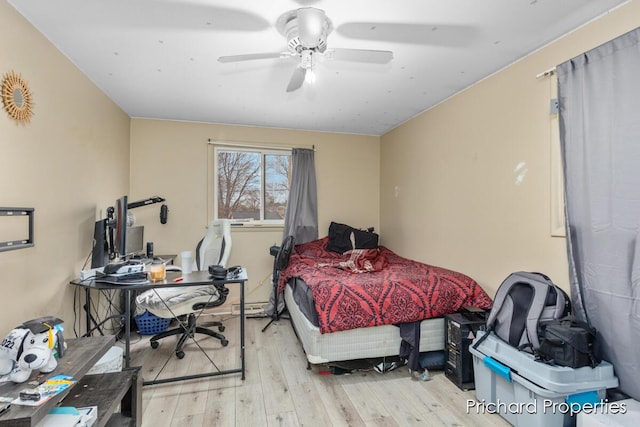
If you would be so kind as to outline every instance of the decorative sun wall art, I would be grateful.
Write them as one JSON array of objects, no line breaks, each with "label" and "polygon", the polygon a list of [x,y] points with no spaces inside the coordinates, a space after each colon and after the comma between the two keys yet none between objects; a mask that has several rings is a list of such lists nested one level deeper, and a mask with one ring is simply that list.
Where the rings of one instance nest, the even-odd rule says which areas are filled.
[{"label": "decorative sun wall art", "polygon": [[32,95],[27,83],[21,76],[13,71],[10,71],[4,75],[2,82],[2,100],[4,108],[12,119],[21,124],[25,124],[29,122],[33,114],[33,106]]}]

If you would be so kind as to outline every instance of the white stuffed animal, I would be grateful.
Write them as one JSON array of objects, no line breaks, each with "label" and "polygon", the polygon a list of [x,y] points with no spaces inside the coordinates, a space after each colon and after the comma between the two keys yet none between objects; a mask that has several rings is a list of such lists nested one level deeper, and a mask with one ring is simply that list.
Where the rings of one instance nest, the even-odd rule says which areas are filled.
[{"label": "white stuffed animal", "polygon": [[39,324],[32,321],[15,328],[5,337],[0,345],[0,380],[9,381],[20,383],[28,380],[33,370],[37,370],[44,373],[52,372],[57,366],[57,361],[54,354],[56,350],[60,350],[62,336],[59,329],[48,323]]}]

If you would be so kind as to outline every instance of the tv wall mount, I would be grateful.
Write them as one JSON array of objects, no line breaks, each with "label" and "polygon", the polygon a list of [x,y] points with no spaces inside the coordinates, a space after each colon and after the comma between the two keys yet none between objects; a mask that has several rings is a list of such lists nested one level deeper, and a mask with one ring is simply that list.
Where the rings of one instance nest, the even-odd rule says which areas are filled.
[{"label": "tv wall mount", "polygon": [[[26,218],[26,223],[25,225],[27,237],[18,239],[6,240],[0,241],[0,252],[21,249],[34,246],[34,208],[0,207],[0,218],[12,217],[13,218]],[[4,226],[5,224],[0,225],[0,236],[3,236],[5,231]],[[13,224],[7,228],[13,230]],[[1,220],[5,223],[7,221]]]}]

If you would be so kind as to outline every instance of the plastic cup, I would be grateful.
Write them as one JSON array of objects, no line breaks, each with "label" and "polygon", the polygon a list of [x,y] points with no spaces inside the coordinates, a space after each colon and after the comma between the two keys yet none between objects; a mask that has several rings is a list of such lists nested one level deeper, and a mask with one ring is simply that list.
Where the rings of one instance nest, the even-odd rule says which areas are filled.
[{"label": "plastic cup", "polygon": [[181,266],[183,274],[188,274],[192,273],[193,267],[193,255],[191,251],[184,251],[182,252],[181,253]]}]

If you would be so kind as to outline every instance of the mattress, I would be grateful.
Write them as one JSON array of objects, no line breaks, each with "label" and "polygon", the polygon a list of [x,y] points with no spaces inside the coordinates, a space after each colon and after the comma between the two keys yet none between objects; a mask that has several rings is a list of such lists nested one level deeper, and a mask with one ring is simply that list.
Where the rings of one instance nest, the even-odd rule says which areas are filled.
[{"label": "mattress", "polygon": [[[458,311],[465,306],[474,306],[489,310],[493,301],[474,279],[459,272],[405,258],[382,246],[377,249],[355,249],[341,254],[327,250],[328,239],[324,238],[295,246],[296,252],[292,253],[288,265],[279,273],[278,288],[281,293],[291,279],[299,278],[309,288],[313,301],[311,305],[318,315],[307,317],[313,324],[317,316],[319,330],[326,334],[381,325],[415,324],[423,319],[441,317]],[[307,297],[294,290],[294,301]]]},{"label": "mattress", "polygon": [[[296,333],[302,345],[310,364],[321,364],[330,362],[391,356],[398,355],[401,341],[399,328],[393,325],[386,325],[321,334],[319,328],[311,323],[299,308],[294,299],[292,290],[290,286],[286,286],[284,290],[285,301]],[[420,352],[444,350],[444,317],[422,320],[421,325]]]}]

